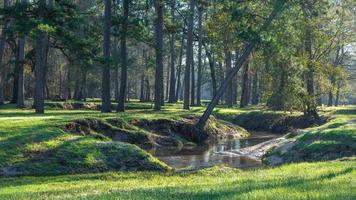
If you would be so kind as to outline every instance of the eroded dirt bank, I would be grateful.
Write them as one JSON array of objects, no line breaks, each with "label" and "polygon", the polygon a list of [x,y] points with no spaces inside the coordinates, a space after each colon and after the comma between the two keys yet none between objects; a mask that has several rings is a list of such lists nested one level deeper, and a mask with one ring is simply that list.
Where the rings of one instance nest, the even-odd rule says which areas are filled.
[{"label": "eroded dirt bank", "polygon": [[244,137],[248,136],[248,132],[242,128],[227,122],[222,121],[212,118],[208,121],[207,125],[204,130],[198,130],[193,126],[199,118],[191,116],[177,120],[171,119],[159,119],[147,120],[149,119],[134,120],[127,122],[115,119],[109,119],[105,120],[89,118],[76,120],[65,125],[63,130],[74,134],[87,135],[91,135],[99,138],[109,138],[113,140],[134,144],[139,146],[145,149],[149,149],[155,147],[165,147],[178,148],[187,145],[198,144],[203,143],[209,140],[215,140],[224,139],[232,137]]}]

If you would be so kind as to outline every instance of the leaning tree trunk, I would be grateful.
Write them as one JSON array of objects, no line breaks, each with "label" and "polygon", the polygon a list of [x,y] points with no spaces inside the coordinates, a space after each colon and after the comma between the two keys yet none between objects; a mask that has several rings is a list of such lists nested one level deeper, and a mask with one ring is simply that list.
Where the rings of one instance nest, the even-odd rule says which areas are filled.
[{"label": "leaning tree trunk", "polygon": [[127,33],[128,20],[129,10],[129,0],[123,0],[123,8],[124,16],[122,26],[121,45],[120,51],[121,53],[121,75],[120,92],[118,104],[117,109],[118,112],[124,112],[125,110],[125,102],[127,94],[128,71],[127,51],[127,47],[126,43]]},{"label": "leaning tree trunk", "polygon": [[105,6],[104,20],[103,47],[104,63],[102,73],[102,106],[101,111],[104,113],[111,112],[110,85],[110,51],[111,41],[110,43],[111,37],[111,0],[104,0]]},{"label": "leaning tree trunk", "polygon": [[[215,95],[202,116],[199,120],[196,125],[197,130],[202,130],[205,126],[216,105],[217,105],[220,99],[227,87],[229,83],[237,73],[241,67],[248,58],[253,50],[256,44],[256,41],[251,41],[248,45],[238,61],[235,68],[232,69],[231,72],[226,78],[223,82],[222,85],[217,92],[217,94]],[[278,13],[284,4],[284,1],[278,1],[277,4],[272,12],[268,18],[265,22],[259,32],[263,32],[267,30],[271,23]]]},{"label": "leaning tree trunk", "polygon": [[184,78],[184,92],[183,107],[186,111],[190,109],[190,89],[191,85],[190,83],[191,69],[193,62],[193,32],[194,20],[195,4],[195,0],[190,0],[190,8],[188,22],[187,40],[186,61],[185,71]]},{"label": "leaning tree trunk", "polygon": [[162,104],[162,100],[164,96],[163,85],[163,13],[164,3],[159,0],[155,0],[155,6],[157,17],[155,21],[155,46],[156,54],[155,85],[154,110],[158,111],[161,110]]},{"label": "leaning tree trunk", "polygon": [[200,106],[201,104],[201,98],[202,80],[202,37],[203,39],[202,30],[202,23],[203,11],[202,7],[199,7],[198,12],[198,32],[199,36],[198,40],[198,65],[197,90],[197,105]]}]

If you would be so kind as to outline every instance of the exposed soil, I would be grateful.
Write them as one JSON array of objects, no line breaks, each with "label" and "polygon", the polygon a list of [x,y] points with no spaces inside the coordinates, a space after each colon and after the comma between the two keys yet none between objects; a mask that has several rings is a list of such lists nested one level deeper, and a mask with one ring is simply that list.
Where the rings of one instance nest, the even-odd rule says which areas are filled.
[{"label": "exposed soil", "polygon": [[69,132],[74,134],[87,135],[95,136],[99,139],[105,137],[107,137],[117,141],[125,142],[138,145],[138,146],[147,148],[152,146],[152,142],[148,136],[149,135],[142,132],[136,132],[132,130],[128,130],[120,128],[110,123],[117,123],[114,120],[106,121],[98,119],[93,119],[89,118],[87,119],[82,119],[76,120],[65,125],[63,129],[64,131]]},{"label": "exposed soil", "polygon": [[255,131],[266,131],[276,133],[284,134],[298,129],[302,129],[315,126],[318,126],[327,122],[329,118],[323,117],[319,120],[317,120],[312,117],[307,117],[303,115],[296,116],[292,116],[285,114],[264,112],[248,112],[250,113],[245,113],[237,115],[233,123],[238,125],[248,130]]},{"label": "exposed soil", "polygon": [[203,143],[209,140],[216,140],[234,137],[244,137],[248,135],[247,131],[237,126],[224,122],[219,121],[213,118],[207,124],[204,130],[197,130],[194,125],[198,119],[195,117],[188,117],[180,120],[165,119],[145,120],[134,120],[129,123],[129,128],[123,128],[116,125],[121,123],[114,119],[105,120],[95,119],[84,119],[76,120],[67,124],[63,128],[63,130],[74,134],[87,135],[95,136],[99,139],[103,137],[107,137],[116,141],[120,141],[138,145],[143,148],[148,149],[155,147],[170,147],[175,148],[187,145]]}]

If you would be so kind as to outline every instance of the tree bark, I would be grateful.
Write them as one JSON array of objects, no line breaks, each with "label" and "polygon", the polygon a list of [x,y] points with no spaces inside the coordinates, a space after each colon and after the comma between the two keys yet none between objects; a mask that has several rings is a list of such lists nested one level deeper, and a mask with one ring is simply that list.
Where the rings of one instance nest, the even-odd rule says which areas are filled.
[{"label": "tree bark", "polygon": [[[5,36],[8,24],[8,19],[6,22],[5,20],[4,27],[3,25],[1,34],[0,39],[0,64],[1,66],[3,62],[2,58],[3,59],[4,52],[6,44],[6,36]],[[3,7],[6,8],[10,5],[9,2],[9,0],[4,0],[4,4]]]},{"label": "tree bark", "polygon": [[249,95],[249,63],[246,63],[244,67],[242,83],[241,97],[240,104],[240,108],[243,108],[247,106],[249,101],[248,97]]},{"label": "tree bark", "polygon": [[202,26],[203,8],[200,6],[198,9],[198,32],[199,36],[198,40],[198,69],[197,92],[197,105],[200,106],[201,104],[201,98],[202,80],[202,37],[203,39]]},{"label": "tree bark", "polygon": [[184,92],[183,107],[186,111],[190,109],[190,89],[191,85],[190,82],[191,70],[193,62],[193,32],[194,20],[195,4],[195,0],[189,0],[190,8],[188,20],[187,42],[186,58],[186,62],[184,80]]},{"label": "tree bark", "polygon": [[252,105],[258,105],[259,101],[259,97],[258,84],[258,71],[256,68],[253,78],[252,94]]},{"label": "tree bark", "polygon": [[179,97],[179,93],[181,89],[181,85],[182,65],[183,54],[184,44],[184,30],[182,33],[181,45],[179,57],[179,60],[177,72],[177,87],[175,97],[175,102],[178,102]]},{"label": "tree bark", "polygon": [[311,28],[312,9],[310,5],[306,3],[304,4],[303,5],[303,10],[305,19],[307,23],[305,31],[305,53],[306,51],[308,57],[307,66],[307,72],[306,76],[307,82],[307,88],[308,98],[306,114],[313,117],[318,120],[319,116],[317,112],[317,105],[315,93],[314,88],[314,76],[313,55],[313,36]]},{"label": "tree bark", "polygon": [[15,55],[15,65],[13,73],[13,83],[12,98],[10,102],[10,103],[14,104],[17,103],[18,93],[18,87],[19,71],[19,65],[18,56],[19,58],[18,52],[19,54],[18,50],[16,50]]},{"label": "tree bark", "polygon": [[195,82],[195,67],[194,54],[193,57],[191,65],[191,91],[190,89],[191,93],[191,105],[194,106],[195,106],[195,89],[196,91]]},{"label": "tree bark", "polygon": [[[173,32],[171,33],[170,42],[171,59],[170,64],[170,78],[169,97],[168,102],[170,103],[174,103],[176,98],[175,90],[176,84],[175,64],[175,33]],[[172,24],[175,24],[175,0],[173,0],[171,4],[171,10]]]},{"label": "tree bark", "polygon": [[125,103],[127,94],[128,76],[128,72],[127,49],[127,45],[126,43],[128,22],[129,8],[129,0],[123,0],[123,17],[124,15],[122,26],[121,45],[120,49],[121,57],[121,75],[120,92],[118,104],[117,109],[118,112],[125,112]]},{"label": "tree bark", "polygon": [[113,43],[113,47],[114,65],[114,78],[115,96],[115,101],[118,102],[119,102],[120,91],[119,74],[119,60],[118,62],[119,54],[119,47],[118,49],[119,42],[117,38],[115,38]]},{"label": "tree bark", "polygon": [[336,95],[335,104],[334,104],[336,107],[339,106],[340,95],[341,83],[339,80],[337,87],[337,90]]},{"label": "tree bark", "polygon": [[[225,102],[229,108],[233,106],[233,91],[232,80],[228,83],[227,90],[227,91],[225,95],[226,97]],[[226,71],[226,78],[230,72],[231,73],[232,66],[231,59],[232,59],[231,52],[228,50],[226,50],[225,53],[226,61],[225,59]]]},{"label": "tree bark", "polygon": [[207,48],[208,47],[205,47],[205,51],[208,59],[209,61],[210,73],[212,85],[212,87],[213,93],[212,91],[213,96],[215,96],[217,91],[217,84],[216,77],[215,66],[215,62],[214,58],[210,52]]},{"label": "tree bark", "polygon": [[[232,83],[232,96],[233,94],[232,101],[233,105],[236,105],[237,103],[237,99],[238,83],[238,74],[233,78]],[[234,68],[236,64],[237,64],[239,56],[239,50],[236,50],[235,53],[235,59]]]},{"label": "tree bark", "polygon": [[159,0],[155,0],[156,17],[155,24],[155,43],[156,59],[155,80],[155,93],[154,110],[159,111],[161,110],[162,104],[162,100],[164,96],[163,85],[163,13],[164,3]]},{"label": "tree bark", "polygon": [[[248,45],[238,61],[235,68],[232,69],[230,74],[227,76],[222,85],[217,92],[217,93],[209,104],[207,108],[202,116],[199,120],[196,125],[197,130],[201,130],[204,128],[209,117],[218,103],[220,99],[227,87],[229,83],[237,73],[241,67],[248,58],[251,53],[256,45],[256,41],[251,41]],[[278,1],[278,6],[275,7],[270,15],[266,20],[259,32],[263,32],[267,30],[271,23],[278,13],[280,8],[284,5],[284,1]]]},{"label": "tree bark", "polygon": [[[44,112],[44,89],[46,61],[46,57],[48,42],[48,34],[44,32],[40,32],[37,38],[36,45],[36,59],[35,74],[36,78],[35,85],[35,110],[37,114],[43,114]],[[44,0],[40,0],[39,3],[39,16],[44,19],[44,14],[46,5],[46,1]]]},{"label": "tree bark", "polygon": [[[25,36],[21,36],[18,41],[18,80],[17,87],[18,85],[17,92],[17,106],[18,108],[22,108],[25,107],[24,90],[24,71],[25,53],[25,40],[26,42]],[[24,6],[27,4],[27,0],[22,0],[21,2]]]},{"label": "tree bark", "polygon": [[110,51],[111,41],[110,43],[111,37],[111,0],[104,0],[105,7],[104,16],[104,25],[103,38],[104,38],[103,42],[103,46],[104,64],[102,72],[102,106],[101,110],[104,114],[105,113],[111,112],[110,85]]}]

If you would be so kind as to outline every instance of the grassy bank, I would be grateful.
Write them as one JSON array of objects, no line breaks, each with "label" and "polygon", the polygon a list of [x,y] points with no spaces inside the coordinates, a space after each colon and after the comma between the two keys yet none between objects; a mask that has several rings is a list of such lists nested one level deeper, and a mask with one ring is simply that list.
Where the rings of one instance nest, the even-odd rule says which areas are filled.
[{"label": "grassy bank", "polygon": [[335,108],[323,108],[322,113],[331,117],[330,121],[323,125],[318,127],[306,129],[299,135],[295,137],[291,137],[287,142],[271,150],[264,158],[265,162],[269,164],[277,164],[307,161],[316,161],[331,160],[343,157],[352,156],[356,155],[356,108],[351,106],[347,107]]},{"label": "grassy bank", "polygon": [[0,178],[0,199],[94,199],[163,199],[227,199],[274,199],[335,199],[350,200],[356,198],[355,186],[356,172],[356,161],[341,161],[315,163],[301,163],[269,169],[262,169],[254,171],[241,171],[228,168],[213,168],[191,173],[168,174],[143,172],[131,173],[109,173],[45,177]]},{"label": "grassy bank", "polygon": [[[103,114],[95,110],[69,110],[47,109],[45,115],[36,115],[32,109],[13,109],[13,105],[6,105],[0,111],[0,175],[10,176],[15,175],[46,175],[105,172],[112,171],[143,170],[166,170],[170,168],[137,146],[144,147],[156,145],[162,146],[181,147],[186,143],[190,145],[198,140],[189,131],[189,127],[193,125],[194,121],[185,118],[198,116],[204,108],[200,107],[194,108],[190,111],[183,111],[180,104],[167,104],[162,112],[156,112],[144,109],[149,103],[141,104],[137,102],[128,104],[131,109],[124,113],[113,113]],[[228,132],[232,132],[237,128],[216,120],[211,120],[207,128],[207,135],[203,137],[219,137]],[[175,134],[171,131],[178,131],[182,134]],[[245,134],[242,129],[240,134]],[[62,103],[53,103],[57,105]]]}]

